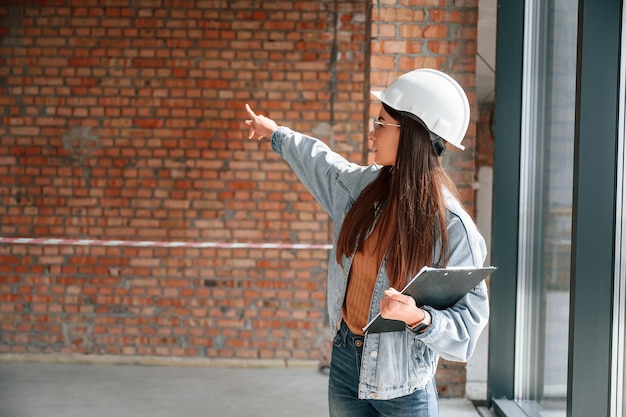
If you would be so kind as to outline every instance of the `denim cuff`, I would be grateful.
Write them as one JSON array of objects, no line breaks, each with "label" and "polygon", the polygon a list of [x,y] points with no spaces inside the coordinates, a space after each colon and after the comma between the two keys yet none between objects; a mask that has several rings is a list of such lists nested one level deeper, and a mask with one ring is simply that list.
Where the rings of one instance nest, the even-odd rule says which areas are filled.
[{"label": "denim cuff", "polygon": [[283,142],[285,138],[291,131],[288,127],[281,126],[276,130],[274,131],[271,137],[271,146],[274,151],[278,154],[282,156],[282,148]]}]

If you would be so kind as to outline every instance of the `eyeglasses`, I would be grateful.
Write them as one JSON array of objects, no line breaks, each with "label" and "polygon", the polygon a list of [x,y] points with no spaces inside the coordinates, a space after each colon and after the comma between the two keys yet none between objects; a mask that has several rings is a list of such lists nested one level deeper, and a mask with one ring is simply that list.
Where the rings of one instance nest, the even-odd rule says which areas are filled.
[{"label": "eyeglasses", "polygon": [[380,119],[374,119],[372,123],[373,123],[373,131],[375,132],[380,128],[384,126],[388,126],[401,128],[400,127],[402,126],[399,124],[393,124],[380,121]]}]

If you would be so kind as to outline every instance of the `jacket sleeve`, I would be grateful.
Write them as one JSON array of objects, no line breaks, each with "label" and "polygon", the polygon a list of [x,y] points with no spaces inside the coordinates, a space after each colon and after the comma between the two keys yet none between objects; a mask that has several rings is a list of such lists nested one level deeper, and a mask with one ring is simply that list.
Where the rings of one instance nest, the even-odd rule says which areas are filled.
[{"label": "jacket sleeve", "polygon": [[273,133],[271,140],[272,149],[282,157],[290,166],[300,181],[323,207],[326,212],[332,216],[335,205],[336,190],[342,183],[339,179],[340,173],[361,172],[366,168],[349,162],[340,155],[330,149],[326,144],[319,140],[291,130],[285,127],[281,127]]},{"label": "jacket sleeve", "polygon": [[[428,310],[432,317],[432,325],[423,333],[415,336],[441,357],[448,360],[465,362],[470,358],[474,351],[478,338],[486,325],[489,317],[488,289],[484,280],[470,292],[452,307],[441,311],[424,305],[424,309]],[[486,246],[484,240],[467,214],[463,212],[462,216],[452,215],[448,225],[450,240],[450,255],[448,266],[469,266],[482,267],[486,256]]]}]

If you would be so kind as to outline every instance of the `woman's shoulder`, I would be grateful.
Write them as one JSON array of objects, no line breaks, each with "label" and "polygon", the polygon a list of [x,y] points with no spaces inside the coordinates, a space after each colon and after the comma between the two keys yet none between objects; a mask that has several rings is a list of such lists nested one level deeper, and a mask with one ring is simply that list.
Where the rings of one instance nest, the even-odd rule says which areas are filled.
[{"label": "woman's shoulder", "polygon": [[444,200],[447,212],[449,227],[460,227],[466,230],[466,233],[478,233],[477,228],[472,218],[460,201],[451,193],[447,189],[444,193]]},{"label": "woman's shoulder", "polygon": [[452,264],[465,263],[471,259],[472,264],[478,266],[482,265],[486,256],[486,247],[484,239],[471,216],[455,196],[448,192],[444,197],[447,211],[447,225],[450,248],[452,252],[452,257],[456,258],[459,254],[464,253],[467,261],[455,260]]}]

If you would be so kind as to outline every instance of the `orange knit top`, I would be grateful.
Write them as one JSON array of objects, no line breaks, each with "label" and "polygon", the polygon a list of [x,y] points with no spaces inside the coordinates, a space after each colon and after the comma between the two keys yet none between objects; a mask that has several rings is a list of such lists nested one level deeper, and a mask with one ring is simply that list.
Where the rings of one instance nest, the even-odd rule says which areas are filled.
[{"label": "orange knit top", "polygon": [[351,332],[356,335],[363,335],[363,328],[368,322],[372,296],[378,273],[387,246],[386,242],[389,236],[385,236],[381,241],[380,228],[380,222],[377,222],[370,236],[365,240],[362,251],[357,251],[353,259],[348,281],[345,299],[343,307],[343,318]]}]

